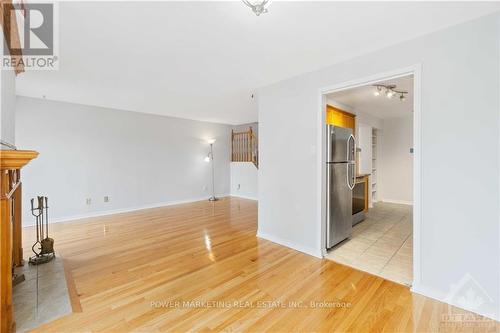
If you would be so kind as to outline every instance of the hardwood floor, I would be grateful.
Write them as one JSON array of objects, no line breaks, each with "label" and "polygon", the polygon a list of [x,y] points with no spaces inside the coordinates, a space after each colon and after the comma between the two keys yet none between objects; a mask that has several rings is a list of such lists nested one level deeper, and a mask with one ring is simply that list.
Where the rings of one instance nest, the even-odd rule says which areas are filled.
[{"label": "hardwood floor", "polygon": [[[448,314],[462,314],[466,312],[412,293],[408,288],[328,260],[321,260],[256,237],[257,221],[257,203],[249,200],[229,198],[214,203],[201,202],[147,210],[63,224],[55,224],[51,229],[57,252],[64,257],[66,269],[73,279],[72,289],[77,292],[76,302],[80,301],[81,311],[46,324],[35,330],[41,332],[123,332],[192,331],[215,332],[221,331],[278,332],[304,331],[329,332],[427,332],[435,331],[456,332],[499,332],[499,324],[474,315],[474,323],[450,321]],[[30,242],[27,238],[25,248],[29,248]],[[29,230],[25,230],[25,236],[33,233]]]}]

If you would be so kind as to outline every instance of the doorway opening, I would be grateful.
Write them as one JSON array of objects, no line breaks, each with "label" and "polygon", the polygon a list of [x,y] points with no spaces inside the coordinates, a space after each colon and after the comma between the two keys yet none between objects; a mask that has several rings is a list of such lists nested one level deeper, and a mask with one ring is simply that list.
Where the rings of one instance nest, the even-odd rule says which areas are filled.
[{"label": "doorway opening", "polygon": [[[323,138],[325,153],[323,160],[323,202],[324,226],[322,230],[325,247],[323,253],[325,258],[384,278],[410,287],[418,277],[419,271],[418,253],[419,221],[420,194],[419,157],[415,153],[419,143],[419,104],[415,70],[398,74],[392,74],[326,89],[322,94],[324,111],[322,124],[325,129]],[[345,129],[354,136],[356,145],[352,149],[347,143],[346,148],[352,151],[355,171],[346,173],[346,185],[336,170],[340,170],[339,163],[332,156],[332,148],[339,144]],[[339,198],[338,193],[348,194],[350,199]],[[350,203],[349,214],[345,212],[346,200]],[[338,210],[343,210],[345,218],[339,217]]]}]

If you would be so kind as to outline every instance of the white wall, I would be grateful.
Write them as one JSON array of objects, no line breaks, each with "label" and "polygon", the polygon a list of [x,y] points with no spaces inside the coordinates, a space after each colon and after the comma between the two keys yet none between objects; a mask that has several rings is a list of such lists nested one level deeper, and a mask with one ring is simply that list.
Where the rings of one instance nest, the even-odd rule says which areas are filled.
[{"label": "white wall", "polygon": [[231,162],[230,171],[231,169],[231,188],[230,192],[231,196],[240,197],[250,199],[257,200],[258,196],[258,170],[252,162]]},{"label": "white wall", "polygon": [[383,130],[379,131],[379,153],[377,160],[379,166],[377,186],[379,193],[379,201],[408,204],[412,204],[413,198],[413,155],[409,152],[413,145],[413,117],[408,117],[383,119]]},{"label": "white wall", "polygon": [[[0,136],[2,141],[11,144],[15,144],[15,106],[16,98],[15,91],[16,87],[15,80],[15,74],[13,70],[9,69],[2,69],[0,72],[0,88],[1,92],[0,107]],[[7,149],[4,147],[0,147],[0,149]]]},{"label": "white wall", "polygon": [[[23,185],[24,207],[29,207],[29,199],[37,195],[47,195],[51,203],[51,213],[52,221],[116,211],[208,198],[211,192],[210,165],[203,160],[210,149],[203,139],[217,138],[214,148],[216,172],[216,194],[225,195],[229,194],[230,169],[229,164],[230,127],[225,125],[136,113],[118,110],[22,97],[17,97],[16,138],[18,146],[39,151],[40,155],[23,170]],[[34,222],[28,209],[24,209],[24,225]],[[86,198],[92,198],[92,205],[86,205]],[[104,196],[110,196],[110,202],[104,203]]]},{"label": "white wall", "polygon": [[[320,123],[323,117],[320,113],[323,107],[319,91],[324,88],[421,63],[421,99],[422,223],[419,229],[420,243],[415,245],[421,250],[415,260],[421,269],[416,274],[413,290],[443,300],[449,295],[451,286],[470,274],[490,297],[480,308],[469,309],[499,319],[500,270],[499,239],[499,16],[495,14],[410,41],[403,43],[320,70],[283,81],[260,89],[259,94],[260,165],[259,172],[259,219],[258,232],[260,236],[320,257],[324,242],[321,204],[322,137]],[[451,299],[452,303],[458,304],[457,299]],[[478,177],[478,172],[488,177]]]}]

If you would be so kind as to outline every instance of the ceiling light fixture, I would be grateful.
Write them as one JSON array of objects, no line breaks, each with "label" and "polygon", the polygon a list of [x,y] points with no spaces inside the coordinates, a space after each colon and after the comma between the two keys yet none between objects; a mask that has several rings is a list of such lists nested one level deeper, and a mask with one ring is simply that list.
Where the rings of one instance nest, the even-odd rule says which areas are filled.
[{"label": "ceiling light fixture", "polygon": [[242,0],[244,4],[251,8],[255,15],[259,16],[268,12],[267,6],[268,7],[270,3],[270,0],[258,0],[256,1]]},{"label": "ceiling light fixture", "polygon": [[375,96],[380,96],[382,90],[385,89],[385,94],[387,98],[392,99],[395,95],[399,95],[399,97],[400,101],[404,101],[406,99],[405,95],[409,93],[407,91],[397,90],[397,86],[395,85],[389,85],[375,84],[377,85],[372,85],[377,89],[373,92]]}]

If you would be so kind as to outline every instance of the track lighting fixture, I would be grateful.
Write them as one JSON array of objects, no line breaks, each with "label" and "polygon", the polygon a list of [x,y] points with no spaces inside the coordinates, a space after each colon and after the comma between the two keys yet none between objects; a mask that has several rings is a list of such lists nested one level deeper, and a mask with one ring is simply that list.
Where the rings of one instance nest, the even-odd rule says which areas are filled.
[{"label": "track lighting fixture", "polygon": [[385,94],[387,98],[392,99],[395,95],[399,95],[399,97],[400,101],[404,101],[406,99],[405,94],[409,94],[408,93],[407,91],[397,90],[397,86],[395,85],[389,85],[375,84],[377,85],[373,85],[376,89],[374,92],[374,96],[380,96],[383,89],[385,89]]}]

